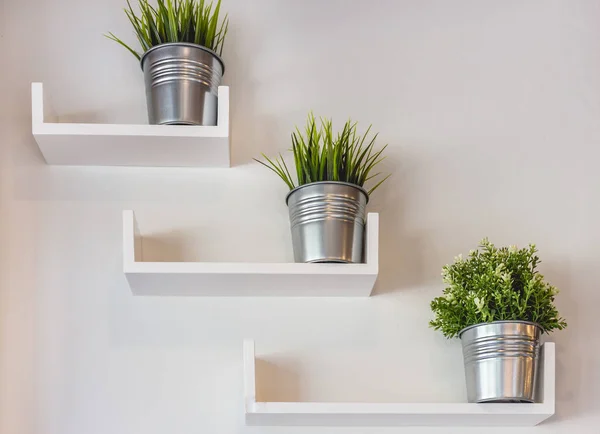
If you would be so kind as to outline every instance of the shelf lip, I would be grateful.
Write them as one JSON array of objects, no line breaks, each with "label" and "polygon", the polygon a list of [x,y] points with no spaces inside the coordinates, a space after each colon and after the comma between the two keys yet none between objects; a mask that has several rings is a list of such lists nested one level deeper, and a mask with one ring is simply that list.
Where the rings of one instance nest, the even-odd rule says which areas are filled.
[{"label": "shelf lip", "polygon": [[245,413],[247,425],[264,426],[274,425],[279,426],[534,426],[552,416],[555,411],[555,343],[549,342],[542,345],[542,383],[541,392],[542,402],[529,404],[475,403],[402,403],[318,402],[256,402],[256,392],[255,345],[253,340],[245,340],[243,348],[243,358]]},{"label": "shelf lip", "polygon": [[315,264],[293,263],[248,263],[234,262],[230,263],[222,262],[191,262],[187,263],[169,262],[135,262],[125,264],[125,272],[137,274],[167,274],[171,273],[190,274],[224,274],[275,275],[329,275],[333,276],[346,275],[354,275],[377,274],[377,269],[369,264]]},{"label": "shelf lip", "polygon": [[219,126],[189,126],[159,125],[129,124],[107,124],[85,123],[44,123],[33,126],[33,135],[79,135],[83,136],[134,137],[142,136],[145,137],[156,137],[169,138],[173,137],[190,138],[200,138],[204,137],[219,138],[224,138],[228,137],[228,132]]},{"label": "shelf lip", "polygon": [[350,402],[346,403],[332,402],[256,402],[248,413],[261,414],[345,414],[382,415],[386,414],[393,415],[409,414],[422,415],[457,415],[461,414],[468,415],[502,414],[506,415],[521,414],[551,415],[553,412],[551,407],[543,403],[519,404],[483,404],[461,403],[368,403]]}]

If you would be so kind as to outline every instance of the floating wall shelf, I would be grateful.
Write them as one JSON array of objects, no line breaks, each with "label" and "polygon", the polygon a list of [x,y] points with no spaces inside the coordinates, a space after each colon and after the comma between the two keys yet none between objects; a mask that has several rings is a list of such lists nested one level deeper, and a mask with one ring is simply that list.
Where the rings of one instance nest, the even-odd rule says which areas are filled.
[{"label": "floating wall shelf", "polygon": [[371,293],[378,274],[378,214],[369,213],[367,217],[365,245],[365,264],[263,263],[179,262],[143,262],[142,253],[143,239],[138,230],[133,211],[123,211],[123,250],[124,272],[134,295],[240,296],[315,296],[368,297]]},{"label": "floating wall shelf", "polygon": [[61,123],[53,116],[45,100],[42,83],[32,83],[32,132],[47,163],[53,165],[129,166],[147,166],[202,167],[230,167],[229,132],[229,87],[221,86],[218,90],[218,126],[189,126]]},{"label": "floating wall shelf", "polygon": [[552,416],[555,410],[555,350],[554,343],[545,343],[542,348],[542,362],[540,366],[540,389],[541,403],[525,404],[511,404],[491,403],[483,404],[461,403],[330,403],[308,402],[256,402],[255,355],[254,341],[244,341],[244,383],[246,424],[264,426],[454,426],[534,426]]}]

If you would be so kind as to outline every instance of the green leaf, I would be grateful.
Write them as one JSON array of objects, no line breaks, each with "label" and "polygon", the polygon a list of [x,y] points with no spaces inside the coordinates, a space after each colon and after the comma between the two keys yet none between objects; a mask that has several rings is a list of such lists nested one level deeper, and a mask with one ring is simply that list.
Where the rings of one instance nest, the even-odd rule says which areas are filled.
[{"label": "green leaf", "polygon": [[[370,196],[377,188],[391,176],[391,174],[389,174],[386,176],[381,180],[374,186],[368,191],[368,195]],[[378,173],[376,176],[379,175]]]},{"label": "green leaf", "polygon": [[124,47],[130,52],[139,60],[141,60],[141,56],[140,55],[112,33],[109,33],[105,35],[104,36],[111,40],[115,41]]}]

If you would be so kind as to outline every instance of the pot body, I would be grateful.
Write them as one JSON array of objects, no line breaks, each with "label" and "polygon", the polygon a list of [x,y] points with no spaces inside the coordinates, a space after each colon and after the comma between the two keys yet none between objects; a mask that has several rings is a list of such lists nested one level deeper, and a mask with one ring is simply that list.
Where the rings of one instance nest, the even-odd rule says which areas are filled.
[{"label": "pot body", "polygon": [[366,205],[368,201],[368,195],[365,190],[353,184],[339,182],[325,181],[303,185],[291,191],[285,200],[288,204],[295,262],[315,262],[360,263],[363,259],[364,230]]},{"label": "pot body", "polygon": [[540,348],[539,338],[542,330],[537,324],[521,321],[498,321],[476,325],[463,329],[460,333],[463,351],[468,401],[477,403],[490,402],[535,402]]},{"label": "pot body", "polygon": [[187,43],[167,43],[152,48],[145,53],[141,60],[141,64],[144,75],[149,124],[189,125],[200,125],[213,126],[217,124],[218,88],[221,82],[224,71],[224,65],[220,58],[212,51],[199,45]]}]

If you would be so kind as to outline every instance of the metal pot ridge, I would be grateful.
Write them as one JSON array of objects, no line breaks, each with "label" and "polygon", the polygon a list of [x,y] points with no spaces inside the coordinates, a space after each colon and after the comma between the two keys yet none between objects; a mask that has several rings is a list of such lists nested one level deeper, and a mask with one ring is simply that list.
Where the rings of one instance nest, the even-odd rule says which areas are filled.
[{"label": "metal pot ridge", "polygon": [[224,64],[217,54],[203,46],[189,43],[167,43],[153,47],[143,55],[140,62],[144,75],[149,123],[154,124],[189,125],[217,125],[218,90],[224,71]]},{"label": "metal pot ridge", "polygon": [[498,321],[479,324],[463,329],[459,334],[462,343],[468,399],[469,402],[535,402],[537,377],[539,361],[541,327],[534,323],[523,321]]},{"label": "metal pot ridge", "polygon": [[328,181],[322,181],[303,185],[291,191],[285,199],[288,205],[295,261],[300,262],[324,262],[359,263],[363,261],[363,248],[366,205],[368,201],[368,193],[362,188],[356,185],[348,183]]}]

